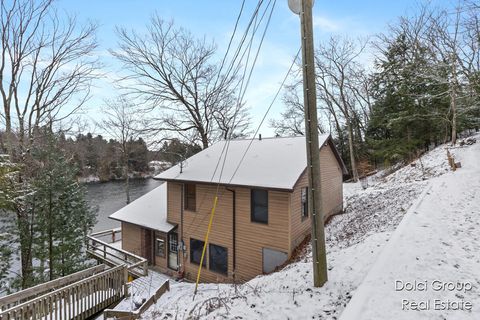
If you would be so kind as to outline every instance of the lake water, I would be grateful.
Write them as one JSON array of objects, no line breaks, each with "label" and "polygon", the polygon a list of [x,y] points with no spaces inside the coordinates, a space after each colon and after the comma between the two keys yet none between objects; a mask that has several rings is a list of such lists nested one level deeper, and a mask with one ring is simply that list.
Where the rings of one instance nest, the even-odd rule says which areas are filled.
[{"label": "lake water", "polygon": [[[108,218],[108,216],[125,206],[126,204],[125,186],[123,181],[112,181],[114,182],[96,183],[90,183],[86,185],[87,191],[87,200],[91,206],[98,208],[97,218],[97,222],[92,232],[115,228],[120,226],[120,222]],[[162,184],[164,182],[161,181],[150,178],[151,179],[134,179],[130,181],[130,197],[132,201],[140,197]],[[20,272],[20,264],[19,257],[14,254],[12,258],[10,267],[8,272],[10,276]],[[5,293],[0,286],[0,297],[6,294]]]},{"label": "lake water", "polygon": [[[120,222],[108,218],[108,216],[120,209],[126,205],[126,198],[124,181],[112,181],[114,182],[96,183],[91,183],[87,184],[87,199],[90,205],[98,208],[97,221],[93,231],[100,231],[120,227]],[[130,197],[131,201],[136,199],[147,193],[162,184],[164,182],[161,181],[150,178],[151,179],[136,179],[130,180]]]}]

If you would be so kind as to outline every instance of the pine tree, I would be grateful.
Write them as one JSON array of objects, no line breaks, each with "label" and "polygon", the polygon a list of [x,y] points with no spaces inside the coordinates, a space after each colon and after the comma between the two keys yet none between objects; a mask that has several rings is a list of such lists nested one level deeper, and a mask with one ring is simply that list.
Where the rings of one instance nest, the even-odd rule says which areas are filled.
[{"label": "pine tree", "polygon": [[444,117],[448,109],[448,100],[438,94],[443,88],[441,83],[435,83],[434,78],[426,79],[420,75],[427,73],[439,72],[438,68],[433,68],[427,61],[427,49],[418,43],[410,43],[407,38],[401,33],[387,49],[382,59],[376,61],[379,71],[374,76],[374,89],[376,101],[373,106],[367,132],[367,139],[374,151],[374,155],[377,159],[389,162],[396,162],[416,154],[417,149],[426,148],[431,142],[436,143],[442,139],[446,121]]},{"label": "pine tree", "polygon": [[8,155],[0,155],[0,293],[6,290],[6,283],[4,283],[11,265],[12,251],[13,253],[12,247],[13,243],[8,226],[11,224],[11,218],[8,213],[12,208],[13,193],[12,186],[12,181],[18,169],[16,165],[10,162]]},{"label": "pine tree", "polygon": [[56,138],[51,134],[47,134],[43,145],[34,149],[32,153],[41,168],[40,172],[35,178],[33,184],[35,191],[34,203],[37,212],[35,226],[35,242],[33,248],[33,255],[39,262],[38,266],[35,271],[37,281],[51,280],[75,272],[84,268],[86,261],[85,255],[83,250],[86,237],[93,227],[95,222],[95,214],[89,207],[85,199],[85,190],[76,180],[77,169],[65,157],[62,151],[56,145]]}]

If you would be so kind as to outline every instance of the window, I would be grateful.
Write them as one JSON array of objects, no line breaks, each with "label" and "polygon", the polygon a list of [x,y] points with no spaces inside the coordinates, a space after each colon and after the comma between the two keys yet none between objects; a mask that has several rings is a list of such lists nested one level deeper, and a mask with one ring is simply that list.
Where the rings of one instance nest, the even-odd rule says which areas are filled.
[{"label": "window", "polygon": [[263,223],[268,224],[268,191],[260,189],[251,189],[251,221]]},{"label": "window", "polygon": [[307,218],[308,216],[308,187],[303,187],[305,188],[301,188],[301,215],[302,219]]},{"label": "window", "polygon": [[194,184],[184,184],[184,208],[185,210],[196,211],[196,185]]},{"label": "window", "polygon": [[169,236],[169,252],[176,253],[178,252],[178,237],[177,233],[170,233]]},{"label": "window", "polygon": [[[200,264],[203,249],[204,243],[203,241],[198,240],[191,238],[190,241],[190,259],[191,263],[198,264]],[[206,266],[206,259],[204,259],[203,262],[203,266]]]},{"label": "window", "polygon": [[265,273],[269,273],[275,271],[276,268],[280,266],[286,262],[288,257],[287,253],[282,252],[274,249],[267,248],[263,248],[262,252],[263,254],[263,272]]},{"label": "window", "polygon": [[212,244],[209,244],[209,266],[210,270],[226,275],[227,275],[228,271],[228,249],[224,247]]},{"label": "window", "polygon": [[165,239],[163,238],[158,238],[157,236],[156,240],[156,244],[155,242],[156,247],[155,251],[157,256],[161,257],[165,257]]}]

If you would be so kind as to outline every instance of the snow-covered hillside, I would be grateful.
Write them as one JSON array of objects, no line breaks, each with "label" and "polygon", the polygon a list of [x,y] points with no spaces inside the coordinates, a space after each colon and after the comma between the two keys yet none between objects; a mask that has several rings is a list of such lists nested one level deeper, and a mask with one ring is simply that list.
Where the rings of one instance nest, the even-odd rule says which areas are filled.
[{"label": "snow-covered hillside", "polygon": [[480,142],[470,147],[455,149],[456,161],[461,161],[463,168],[431,180],[428,189],[411,209],[402,221],[365,280],[358,289],[341,319],[346,320],[421,319],[480,319],[480,147]]},{"label": "snow-covered hillside", "polygon": [[[345,184],[345,213],[332,218],[326,228],[329,280],[323,288],[312,287],[311,260],[310,248],[308,246],[303,257],[287,266],[282,270],[269,275],[260,276],[242,285],[235,286],[227,284],[201,284],[195,300],[193,298],[194,285],[189,283],[171,283],[171,291],[163,295],[156,304],[143,317],[147,319],[183,319],[187,318],[226,319],[338,319],[340,315],[372,267],[393,232],[413,203],[425,191],[426,185],[435,183],[440,178],[431,179],[445,173],[454,180],[462,178],[476,179],[477,183],[470,186],[478,189],[469,193],[464,201],[480,203],[479,192],[480,171],[472,172],[470,177],[461,176],[463,168],[454,173],[449,170],[444,145],[424,155],[415,165],[408,165],[385,177],[380,173],[368,179],[368,186],[364,191],[360,184]],[[480,142],[473,146],[451,149],[452,154],[467,168],[480,157]],[[480,219],[472,213],[469,219],[478,228]],[[465,240],[475,241],[470,231],[465,234]],[[421,250],[418,246],[411,246],[411,250]],[[470,246],[472,250],[478,250],[476,246]]]}]

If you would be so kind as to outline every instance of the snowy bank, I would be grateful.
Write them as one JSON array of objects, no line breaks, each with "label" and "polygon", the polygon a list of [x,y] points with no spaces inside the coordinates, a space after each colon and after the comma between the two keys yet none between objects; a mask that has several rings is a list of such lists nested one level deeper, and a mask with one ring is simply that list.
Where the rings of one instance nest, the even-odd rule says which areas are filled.
[{"label": "snowy bank", "polygon": [[472,146],[454,149],[456,159],[462,161],[462,168],[430,180],[431,186],[408,212],[363,283],[359,287],[342,315],[341,320],[410,319],[480,319],[480,159],[480,143]]}]

